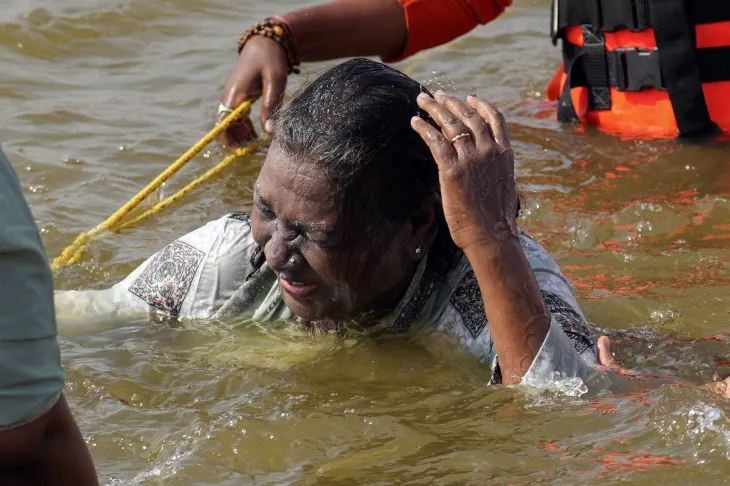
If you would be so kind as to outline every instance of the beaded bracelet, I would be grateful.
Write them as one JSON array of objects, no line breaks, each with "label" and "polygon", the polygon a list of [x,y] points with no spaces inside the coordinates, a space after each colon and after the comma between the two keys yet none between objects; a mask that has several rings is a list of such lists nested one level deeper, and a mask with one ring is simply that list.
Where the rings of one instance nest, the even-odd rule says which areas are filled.
[{"label": "beaded bracelet", "polygon": [[300,62],[297,55],[293,34],[288,24],[273,18],[268,18],[263,21],[257,23],[245,32],[241,37],[238,44],[238,54],[240,55],[247,41],[252,37],[256,35],[264,36],[277,42],[284,50],[287,56],[288,64],[288,74],[300,74],[299,68]]}]

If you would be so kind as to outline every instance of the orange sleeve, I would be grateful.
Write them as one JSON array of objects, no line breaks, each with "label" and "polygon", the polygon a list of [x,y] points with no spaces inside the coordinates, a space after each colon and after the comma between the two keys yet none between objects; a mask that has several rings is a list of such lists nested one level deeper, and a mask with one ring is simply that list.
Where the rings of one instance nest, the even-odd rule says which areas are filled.
[{"label": "orange sleeve", "polygon": [[470,31],[478,25],[488,23],[500,15],[511,4],[513,0],[397,0],[405,11],[408,39],[405,51],[397,59],[384,59],[385,62],[393,62],[401,60],[423,50],[444,44]]}]

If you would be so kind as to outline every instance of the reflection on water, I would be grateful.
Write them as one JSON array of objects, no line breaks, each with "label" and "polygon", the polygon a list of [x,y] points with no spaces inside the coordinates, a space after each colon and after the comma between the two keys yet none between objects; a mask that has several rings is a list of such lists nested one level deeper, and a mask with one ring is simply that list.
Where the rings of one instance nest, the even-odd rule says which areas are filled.
[{"label": "reflection on water", "polygon": [[[541,97],[560,55],[545,36],[550,0],[515,0],[507,16],[459,41],[399,64],[432,90],[440,87],[462,95],[476,91],[497,103],[510,122],[522,193],[527,203],[522,225],[545,243],[573,281],[587,315],[618,343],[618,357],[626,364],[657,376],[653,381],[632,383],[632,391],[579,398],[486,387],[488,372],[470,357],[439,336],[311,337],[284,327],[274,329],[248,324],[141,322],[91,335],[62,337],[70,401],[94,456],[103,484],[116,484],[558,484],[722,484],[730,471],[729,404],[690,386],[730,372],[727,331],[730,312],[730,153],[722,143],[629,142],[585,129],[558,125]],[[52,257],[78,234],[103,220],[210,128],[219,90],[232,67],[238,35],[252,21],[308,2],[297,0],[264,2],[165,0],[146,1],[10,0],[0,13],[0,91],[6,106],[0,113],[0,139],[19,174]],[[94,244],[82,262],[58,274],[58,288],[101,288],[116,282],[162,244],[229,211],[246,209],[261,156],[257,154],[150,221]],[[167,184],[167,194],[212,166],[221,157],[213,147]],[[317,73],[324,65],[308,67],[302,80]]]}]

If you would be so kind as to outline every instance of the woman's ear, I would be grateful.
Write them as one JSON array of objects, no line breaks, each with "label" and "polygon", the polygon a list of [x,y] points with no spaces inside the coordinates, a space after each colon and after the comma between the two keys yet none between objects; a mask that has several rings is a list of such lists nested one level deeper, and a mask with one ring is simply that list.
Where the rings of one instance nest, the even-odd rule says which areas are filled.
[{"label": "woman's ear", "polygon": [[411,215],[409,219],[411,230],[410,241],[412,256],[415,260],[421,260],[429,251],[435,239],[441,219],[442,208],[440,198],[437,193],[431,197],[426,199],[419,209]]}]

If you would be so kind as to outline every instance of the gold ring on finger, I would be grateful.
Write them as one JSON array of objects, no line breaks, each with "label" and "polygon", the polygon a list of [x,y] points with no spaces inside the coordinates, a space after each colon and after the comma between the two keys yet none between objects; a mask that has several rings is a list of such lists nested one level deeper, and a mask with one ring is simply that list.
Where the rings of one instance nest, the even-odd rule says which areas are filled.
[{"label": "gold ring on finger", "polygon": [[470,134],[465,132],[460,134],[459,134],[454,137],[450,140],[450,143],[454,143],[458,140],[462,138],[470,137]]}]

